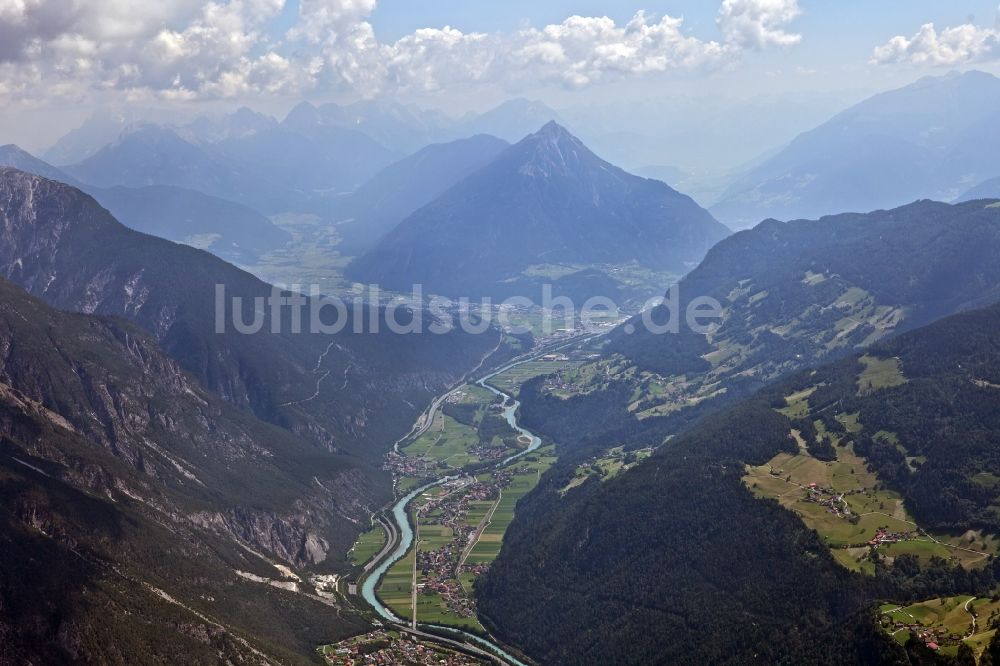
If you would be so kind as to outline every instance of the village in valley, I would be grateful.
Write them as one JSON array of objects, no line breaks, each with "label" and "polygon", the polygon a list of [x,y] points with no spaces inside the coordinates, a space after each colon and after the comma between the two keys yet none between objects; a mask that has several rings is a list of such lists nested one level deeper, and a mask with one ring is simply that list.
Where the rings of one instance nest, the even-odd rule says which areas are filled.
[{"label": "village in valley", "polygon": [[969,646],[975,654],[981,654],[995,634],[1000,623],[1000,595],[989,598],[978,598],[966,595],[961,596],[937,598],[905,606],[885,603],[879,610],[881,628],[902,645],[915,637],[932,651],[953,658],[957,653],[959,645],[963,643]]},{"label": "village in valley", "polygon": [[[506,530],[513,520],[517,502],[535,487],[546,470],[556,461],[552,445],[542,445],[512,426],[507,414],[514,404],[480,384],[466,384],[451,392],[442,402],[425,431],[386,457],[383,468],[392,473],[399,493],[410,492],[430,480],[451,477],[447,481],[419,493],[408,507],[416,546],[388,570],[377,588],[378,597],[399,617],[410,623],[432,624],[486,634],[477,617],[474,589],[476,580],[485,574],[499,553]],[[513,395],[525,381],[581,363],[560,351],[511,368],[489,380],[492,386]]]},{"label": "village in valley", "polygon": [[325,663],[331,666],[397,666],[402,665],[425,666],[478,666],[489,663],[481,659],[431,643],[416,640],[397,631],[379,629],[335,644],[322,647],[320,651]]}]

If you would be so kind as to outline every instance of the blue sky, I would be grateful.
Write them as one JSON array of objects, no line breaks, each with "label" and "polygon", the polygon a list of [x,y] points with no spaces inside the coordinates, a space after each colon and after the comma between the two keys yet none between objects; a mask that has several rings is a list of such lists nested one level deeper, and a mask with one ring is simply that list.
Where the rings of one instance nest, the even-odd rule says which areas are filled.
[{"label": "blue sky", "polygon": [[[694,35],[708,39],[719,37],[715,21],[719,3],[703,0],[649,0],[639,3],[599,0],[382,0],[371,20],[381,38],[392,41],[417,28],[451,25],[465,31],[510,31],[527,22],[536,26],[560,22],[568,15],[607,16],[623,22],[639,10],[685,18]],[[796,23],[808,39],[827,44],[842,40],[848,48],[859,48],[867,54],[878,43],[898,34],[913,34],[923,23],[934,22],[942,26],[971,22],[986,24],[994,22],[997,9],[997,0],[974,0],[962,2],[931,0],[802,0],[801,5],[805,13]]]}]

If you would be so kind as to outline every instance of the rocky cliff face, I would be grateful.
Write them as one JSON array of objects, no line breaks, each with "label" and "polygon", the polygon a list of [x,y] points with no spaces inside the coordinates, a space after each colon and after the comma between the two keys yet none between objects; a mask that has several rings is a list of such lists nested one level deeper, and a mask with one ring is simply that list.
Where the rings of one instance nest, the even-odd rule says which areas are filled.
[{"label": "rocky cliff face", "polygon": [[[325,562],[331,548],[342,547],[351,533],[351,524],[363,521],[384,496],[374,490],[369,476],[346,457],[322,453],[323,463],[307,473],[299,467],[318,454],[285,431],[263,423],[229,405],[207,391],[157,348],[149,336],[123,321],[56,312],[7,283],[1,283],[0,296],[0,396],[11,410],[80,438],[115,460],[113,467],[98,461],[87,449],[69,452],[52,438],[25,438],[20,451],[29,458],[57,465],[59,478],[80,488],[114,499],[132,498],[173,519],[213,527],[281,560],[300,566]],[[14,435],[14,421],[1,432]]]},{"label": "rocky cliff face", "polygon": [[[275,656],[308,655],[315,643],[357,629],[360,620],[301,580],[291,579],[271,563],[335,571],[360,524],[385,499],[366,468],[355,459],[317,450],[286,431],[260,421],[211,394],[157,347],[149,335],[121,320],[59,312],[0,279],[0,546],[6,555],[0,563],[0,663],[49,663],[71,660],[135,664],[152,657],[192,664],[229,659],[234,663],[272,663]],[[321,625],[324,636],[309,634]]]},{"label": "rocky cliff face", "polygon": [[361,620],[302,577],[288,577],[286,567],[323,574],[342,570],[347,549],[374,509],[391,499],[391,486],[378,467],[382,452],[409,426],[421,404],[476,364],[497,343],[494,336],[271,335],[215,334],[214,284],[222,284],[249,303],[271,288],[206,254],[129,231],[78,190],[44,179],[0,168],[0,551],[0,663],[51,663],[77,660],[98,663],[298,663],[308,663],[315,645],[358,630]]}]

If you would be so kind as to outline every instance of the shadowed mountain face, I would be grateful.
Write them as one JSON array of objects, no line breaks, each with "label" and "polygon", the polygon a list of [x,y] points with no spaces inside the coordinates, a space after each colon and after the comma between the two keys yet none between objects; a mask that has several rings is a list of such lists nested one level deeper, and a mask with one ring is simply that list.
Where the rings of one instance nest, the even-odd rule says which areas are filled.
[{"label": "shadowed mountain face", "polygon": [[291,240],[291,235],[273,224],[269,219],[249,207],[191,190],[167,186],[149,186],[140,188],[115,187],[111,188],[84,188],[117,219],[130,228],[159,237],[205,249],[228,261],[251,263],[261,255],[280,248]]},{"label": "shadowed mountain face", "polygon": [[711,210],[718,218],[736,228],[746,228],[767,217],[782,219],[809,218],[843,212],[859,212],[897,206],[919,199],[928,198],[951,201],[976,184],[1000,174],[995,157],[1000,138],[1000,79],[980,71],[922,80],[906,88],[878,95],[840,114],[823,125],[796,138],[789,146],[736,180]]},{"label": "shadowed mountain face", "polygon": [[411,214],[428,204],[464,178],[488,164],[510,145],[487,134],[444,144],[431,145],[385,169],[349,197],[344,213],[353,219],[338,228],[343,238],[342,249],[349,254],[362,253],[368,250]]},{"label": "shadowed mountain face", "polygon": [[[191,662],[306,663],[317,644],[354,633],[364,626],[356,614],[309,584],[290,580],[271,562],[322,572],[343,570],[346,551],[375,509],[391,499],[389,480],[379,468],[382,454],[413,423],[418,408],[496,349],[497,335],[354,333],[351,319],[340,334],[310,334],[313,303],[305,304],[302,334],[293,329],[288,314],[266,314],[259,334],[240,334],[230,325],[216,329],[216,284],[244,300],[240,314],[247,323],[272,291],[269,286],[206,253],[125,229],[89,196],[69,186],[9,168],[0,168],[0,545],[9,557],[0,558],[0,662],[32,663],[80,660],[95,663]],[[373,312],[364,307],[354,314],[368,321]]]},{"label": "shadowed mountain face", "polygon": [[559,125],[552,123],[502,153],[496,160],[451,188],[445,194],[410,216],[348,270],[355,280],[406,290],[414,283],[422,283],[427,291],[448,295],[491,295],[524,293],[533,281],[523,281],[528,268],[560,263],[594,265],[635,262],[654,270],[682,272],[701,259],[713,244],[727,235],[727,230],[690,199],[662,183],[633,176],[601,160]]},{"label": "shadowed mountain face", "polygon": [[308,589],[277,590],[266,582],[284,578],[269,560],[300,567],[337,567],[369,509],[389,498],[368,481],[373,472],[355,459],[322,451],[286,430],[265,424],[214,396],[160,350],[146,333],[123,320],[59,312],[0,278],[0,548],[0,586],[5,601],[0,607],[1,661],[8,663],[212,661],[221,657],[239,663],[261,663],[262,653],[301,664],[319,641],[357,631],[362,622],[350,612],[338,613]]},{"label": "shadowed mountain face", "polygon": [[127,317],[152,334],[165,351],[209,388],[231,403],[269,421],[286,426],[328,448],[344,448],[375,457],[406,428],[418,404],[472,366],[497,343],[494,335],[410,335],[380,334],[352,334],[350,324],[336,335],[309,334],[312,303],[304,310],[301,334],[292,329],[289,308],[284,308],[278,334],[272,334],[272,312],[267,311],[259,333],[240,335],[230,323],[221,335],[216,332],[216,285],[225,285],[227,297],[242,297],[243,322],[254,321],[255,299],[271,297],[272,287],[208,254],[125,229],[91,198],[70,187],[8,169],[0,169],[0,273],[61,309]]}]

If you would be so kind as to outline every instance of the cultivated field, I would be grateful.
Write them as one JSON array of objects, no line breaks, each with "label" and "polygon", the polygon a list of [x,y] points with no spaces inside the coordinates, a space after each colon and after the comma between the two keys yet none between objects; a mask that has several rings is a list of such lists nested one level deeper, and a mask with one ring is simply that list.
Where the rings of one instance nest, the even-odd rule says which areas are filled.
[{"label": "cultivated field", "polygon": [[356,566],[362,566],[378,553],[379,553],[386,543],[386,536],[384,531],[381,526],[377,525],[372,529],[360,535],[348,554],[352,563]]}]

